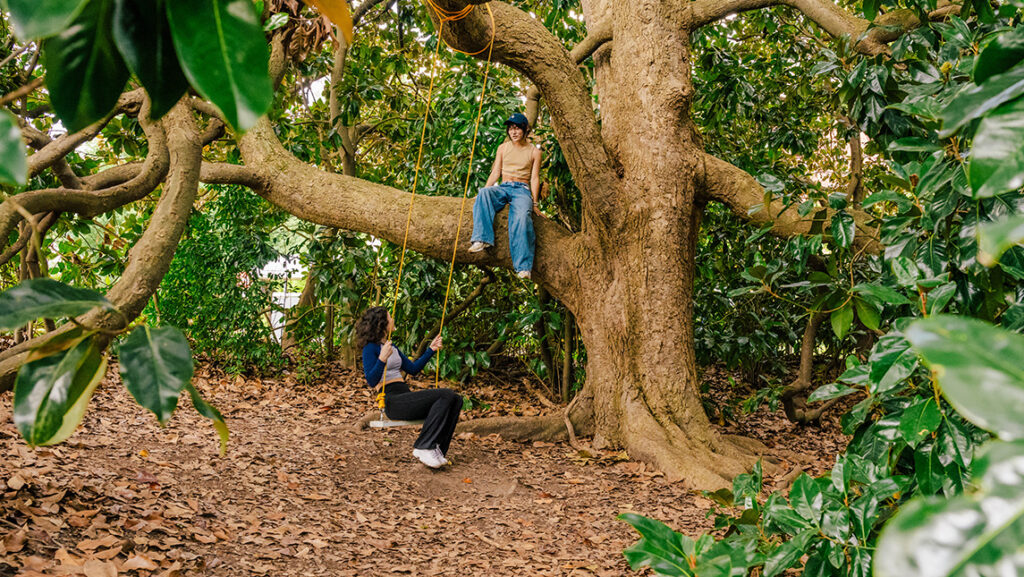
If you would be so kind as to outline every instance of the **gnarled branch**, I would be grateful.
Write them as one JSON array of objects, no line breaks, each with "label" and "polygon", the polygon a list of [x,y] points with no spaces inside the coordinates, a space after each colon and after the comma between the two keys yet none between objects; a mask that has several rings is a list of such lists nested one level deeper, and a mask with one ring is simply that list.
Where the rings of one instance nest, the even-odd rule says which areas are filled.
[{"label": "gnarled branch", "polygon": [[143,89],[139,89],[122,94],[116,107],[102,119],[77,132],[65,134],[50,142],[33,155],[28,158],[29,178],[32,178],[86,142],[93,139],[116,115],[128,109],[140,106],[144,97]]},{"label": "gnarled branch", "polygon": [[149,142],[149,152],[137,175],[127,181],[99,190],[80,190],[64,188],[29,191],[10,197],[0,205],[0,238],[5,238],[23,219],[22,210],[32,213],[42,213],[54,211],[72,212],[89,217],[106,212],[147,196],[157,187],[167,173],[169,158],[165,132],[159,123],[145,119],[148,114],[148,102],[143,105],[140,120]]},{"label": "gnarled branch", "polygon": [[[816,221],[814,216],[801,217],[794,206],[785,206],[779,199],[773,199],[768,205],[764,205],[765,198],[764,189],[753,176],[739,168],[712,155],[704,154],[704,174],[699,185],[700,192],[705,199],[717,201],[729,207],[735,215],[756,225],[772,224],[772,233],[783,238],[801,234],[810,234]],[[868,252],[877,253],[883,248],[876,238],[878,231],[869,225],[872,216],[855,209],[846,209],[854,219],[856,225],[855,246]],[[827,208],[825,218],[819,221],[823,232],[827,230],[832,215],[835,211]]]},{"label": "gnarled branch", "polygon": [[[164,145],[170,167],[166,186],[146,230],[130,251],[124,273],[106,294],[108,300],[118,309],[119,313],[101,310],[88,313],[77,319],[82,325],[118,331],[138,316],[157,289],[167,271],[186,225],[197,193],[202,149],[198,130],[189,110],[179,104],[167,114],[161,123],[167,127],[171,140]],[[39,344],[44,337],[38,337],[0,352],[0,391],[9,389],[19,368],[24,362],[29,350]],[[57,329],[64,332],[74,327],[71,322]],[[164,128],[160,125],[159,132],[163,133]]]},{"label": "gnarled branch", "polygon": [[[596,27],[578,44],[571,50],[570,55],[574,62],[578,65],[585,61],[599,48],[612,40],[613,33],[610,21],[603,21]],[[533,127],[539,114],[539,101],[541,97],[541,91],[535,86],[531,86],[528,90],[526,95],[525,114]]]},{"label": "gnarled branch", "polygon": [[[299,218],[322,225],[373,234],[396,243],[402,243],[405,236],[408,207],[413,203],[408,248],[435,258],[450,259],[457,229],[461,198],[413,196],[403,191],[357,178],[322,171],[296,158],[281,145],[268,121],[263,119],[241,139],[240,148],[247,167],[256,174],[251,188],[271,202]],[[549,219],[534,217],[537,250],[533,272],[535,281],[547,284],[562,302],[579,304],[579,271],[572,260],[578,248],[577,241],[569,231]],[[471,208],[468,203],[464,212],[456,259],[460,262],[511,268],[511,262],[501,229],[507,228],[507,216],[500,212],[495,222],[498,250],[470,254],[467,249],[472,222]]]},{"label": "gnarled branch", "polygon": [[[923,22],[912,9],[898,9],[881,15],[872,21],[858,17],[829,0],[696,0],[686,3],[687,16],[685,20],[687,29],[693,30],[718,21],[731,14],[781,5],[793,7],[820,26],[833,37],[848,36],[855,42],[854,46],[860,52],[871,55],[888,52],[888,44],[906,32],[920,26]],[[940,20],[960,10],[960,6],[945,2],[929,14],[929,20]]]}]

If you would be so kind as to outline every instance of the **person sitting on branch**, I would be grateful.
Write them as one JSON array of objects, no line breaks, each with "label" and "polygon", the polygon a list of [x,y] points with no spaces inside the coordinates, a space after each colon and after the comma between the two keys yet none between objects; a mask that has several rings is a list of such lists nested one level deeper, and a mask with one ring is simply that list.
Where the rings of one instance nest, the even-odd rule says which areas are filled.
[{"label": "person sitting on branch", "polygon": [[[510,206],[508,221],[509,249],[514,269],[520,278],[530,278],[534,260],[535,238],[531,211],[539,213],[537,207],[541,186],[540,180],[541,152],[526,139],[531,129],[526,116],[516,112],[505,123],[508,140],[498,147],[490,175],[485,186],[478,191],[473,210],[473,229],[469,252],[480,252],[494,245],[494,235],[493,222],[495,214],[506,205]],[[495,185],[500,177],[502,184]]]},{"label": "person sitting on branch", "polygon": [[384,411],[388,418],[396,420],[424,420],[421,431],[414,444],[413,456],[430,468],[439,468],[449,463],[446,457],[463,405],[463,399],[451,389],[439,388],[412,391],[402,376],[402,371],[411,375],[417,374],[423,369],[434,353],[443,346],[440,334],[432,340],[427,351],[413,362],[387,339],[395,327],[392,317],[384,307],[377,306],[369,309],[363,314],[356,326],[357,337],[362,349],[362,360],[366,381],[371,388],[375,388],[383,382],[385,405]]}]

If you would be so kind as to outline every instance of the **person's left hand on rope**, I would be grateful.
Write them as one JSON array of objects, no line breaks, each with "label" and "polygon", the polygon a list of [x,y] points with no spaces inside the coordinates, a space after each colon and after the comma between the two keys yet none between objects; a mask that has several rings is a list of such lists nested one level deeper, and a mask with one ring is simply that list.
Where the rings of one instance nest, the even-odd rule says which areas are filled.
[{"label": "person's left hand on rope", "polygon": [[430,342],[429,348],[436,352],[441,349],[443,345],[442,342],[442,336],[438,335]]}]

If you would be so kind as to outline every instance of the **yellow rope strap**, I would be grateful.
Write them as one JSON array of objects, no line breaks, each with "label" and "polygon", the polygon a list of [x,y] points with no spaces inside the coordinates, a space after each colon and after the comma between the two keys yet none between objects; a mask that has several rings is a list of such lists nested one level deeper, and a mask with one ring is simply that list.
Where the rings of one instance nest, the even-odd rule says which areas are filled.
[{"label": "yellow rope strap", "polygon": [[[446,315],[458,244],[460,240],[463,219],[473,168],[474,155],[482,113],[483,104],[485,99],[493,46],[495,30],[492,13],[488,4],[487,9],[491,17],[491,35],[488,45],[488,54],[478,108],[478,112],[475,123],[468,167],[465,181],[463,197],[461,201],[455,240],[453,246],[442,314],[439,329],[439,335],[443,331]],[[435,386],[438,385],[441,361],[441,356],[439,352],[435,377]],[[431,5],[433,0],[427,0]]]},{"label": "yellow rope strap", "polygon": [[[434,71],[441,41],[443,41],[443,28],[445,22],[461,20],[470,14],[476,5],[469,5],[458,11],[447,11],[440,7],[432,0],[426,0],[427,4],[436,12],[440,23],[434,57],[431,66],[427,100],[414,174],[414,179],[405,229],[398,273],[392,307],[391,316],[395,316],[404,266],[404,261],[411,222],[412,211],[417,189],[426,129],[430,111],[435,76]],[[491,22],[491,36],[487,46],[479,51],[470,53],[453,48],[445,42],[452,50],[472,56],[488,50],[488,56],[473,137],[468,168],[453,249],[440,327],[443,330],[457,249],[472,170],[472,165],[487,85],[495,32],[494,17],[490,7],[486,6]],[[385,407],[384,382],[387,367],[381,381],[381,389],[377,396],[377,404],[382,413]],[[439,380],[440,355],[438,361],[438,369],[435,373],[435,386]],[[390,340],[390,332],[386,339]]]}]

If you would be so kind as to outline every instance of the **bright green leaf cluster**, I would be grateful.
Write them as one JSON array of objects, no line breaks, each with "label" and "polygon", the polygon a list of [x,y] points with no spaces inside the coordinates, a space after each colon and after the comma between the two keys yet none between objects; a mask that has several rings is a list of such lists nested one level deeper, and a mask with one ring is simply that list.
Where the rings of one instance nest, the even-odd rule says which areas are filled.
[{"label": "bright green leaf cluster", "polygon": [[[97,336],[98,331],[87,327],[66,325],[44,342],[30,351],[25,364],[19,369],[14,388],[14,422],[23,437],[30,445],[48,445],[62,442],[72,434],[82,420],[94,390],[106,373],[107,360],[103,353],[107,341]],[[203,399],[191,383],[193,364],[190,348],[183,334],[174,327],[153,328],[141,326],[135,328],[120,347],[120,363],[122,379],[126,387],[140,405],[154,412],[162,426],[166,424],[176,407],[182,390],[187,389],[198,412],[213,421],[221,440],[221,454],[225,454],[228,432],[222,415]],[[98,307],[114,309],[106,299],[94,291],[71,287],[46,278],[26,281],[0,294],[0,328],[12,329],[39,318],[73,317]]]},{"label": "bright green leaf cluster", "polygon": [[54,109],[70,131],[78,131],[106,116],[114,107],[131,73],[135,75],[146,89],[152,101],[150,113],[155,119],[163,115],[186,93],[189,83],[221,110],[230,125],[240,132],[250,129],[271,105],[272,93],[268,72],[269,54],[253,3],[247,0],[87,0],[80,2],[7,0],[17,34],[25,40],[46,39],[44,52],[47,85]]},{"label": "bright green leaf cluster", "polygon": [[1017,575],[1024,571],[1024,559],[1018,551],[1024,539],[1024,433],[1020,417],[1024,404],[1024,374],[1018,364],[1024,350],[1024,337],[973,319],[950,316],[938,316],[917,321],[908,328],[907,337],[932,369],[942,388],[943,394],[959,412],[975,423],[996,433],[1002,440],[987,444],[972,465],[975,491],[946,500],[934,498],[913,500],[887,524],[880,540],[875,565],[875,577],[951,577],[965,575]]}]

